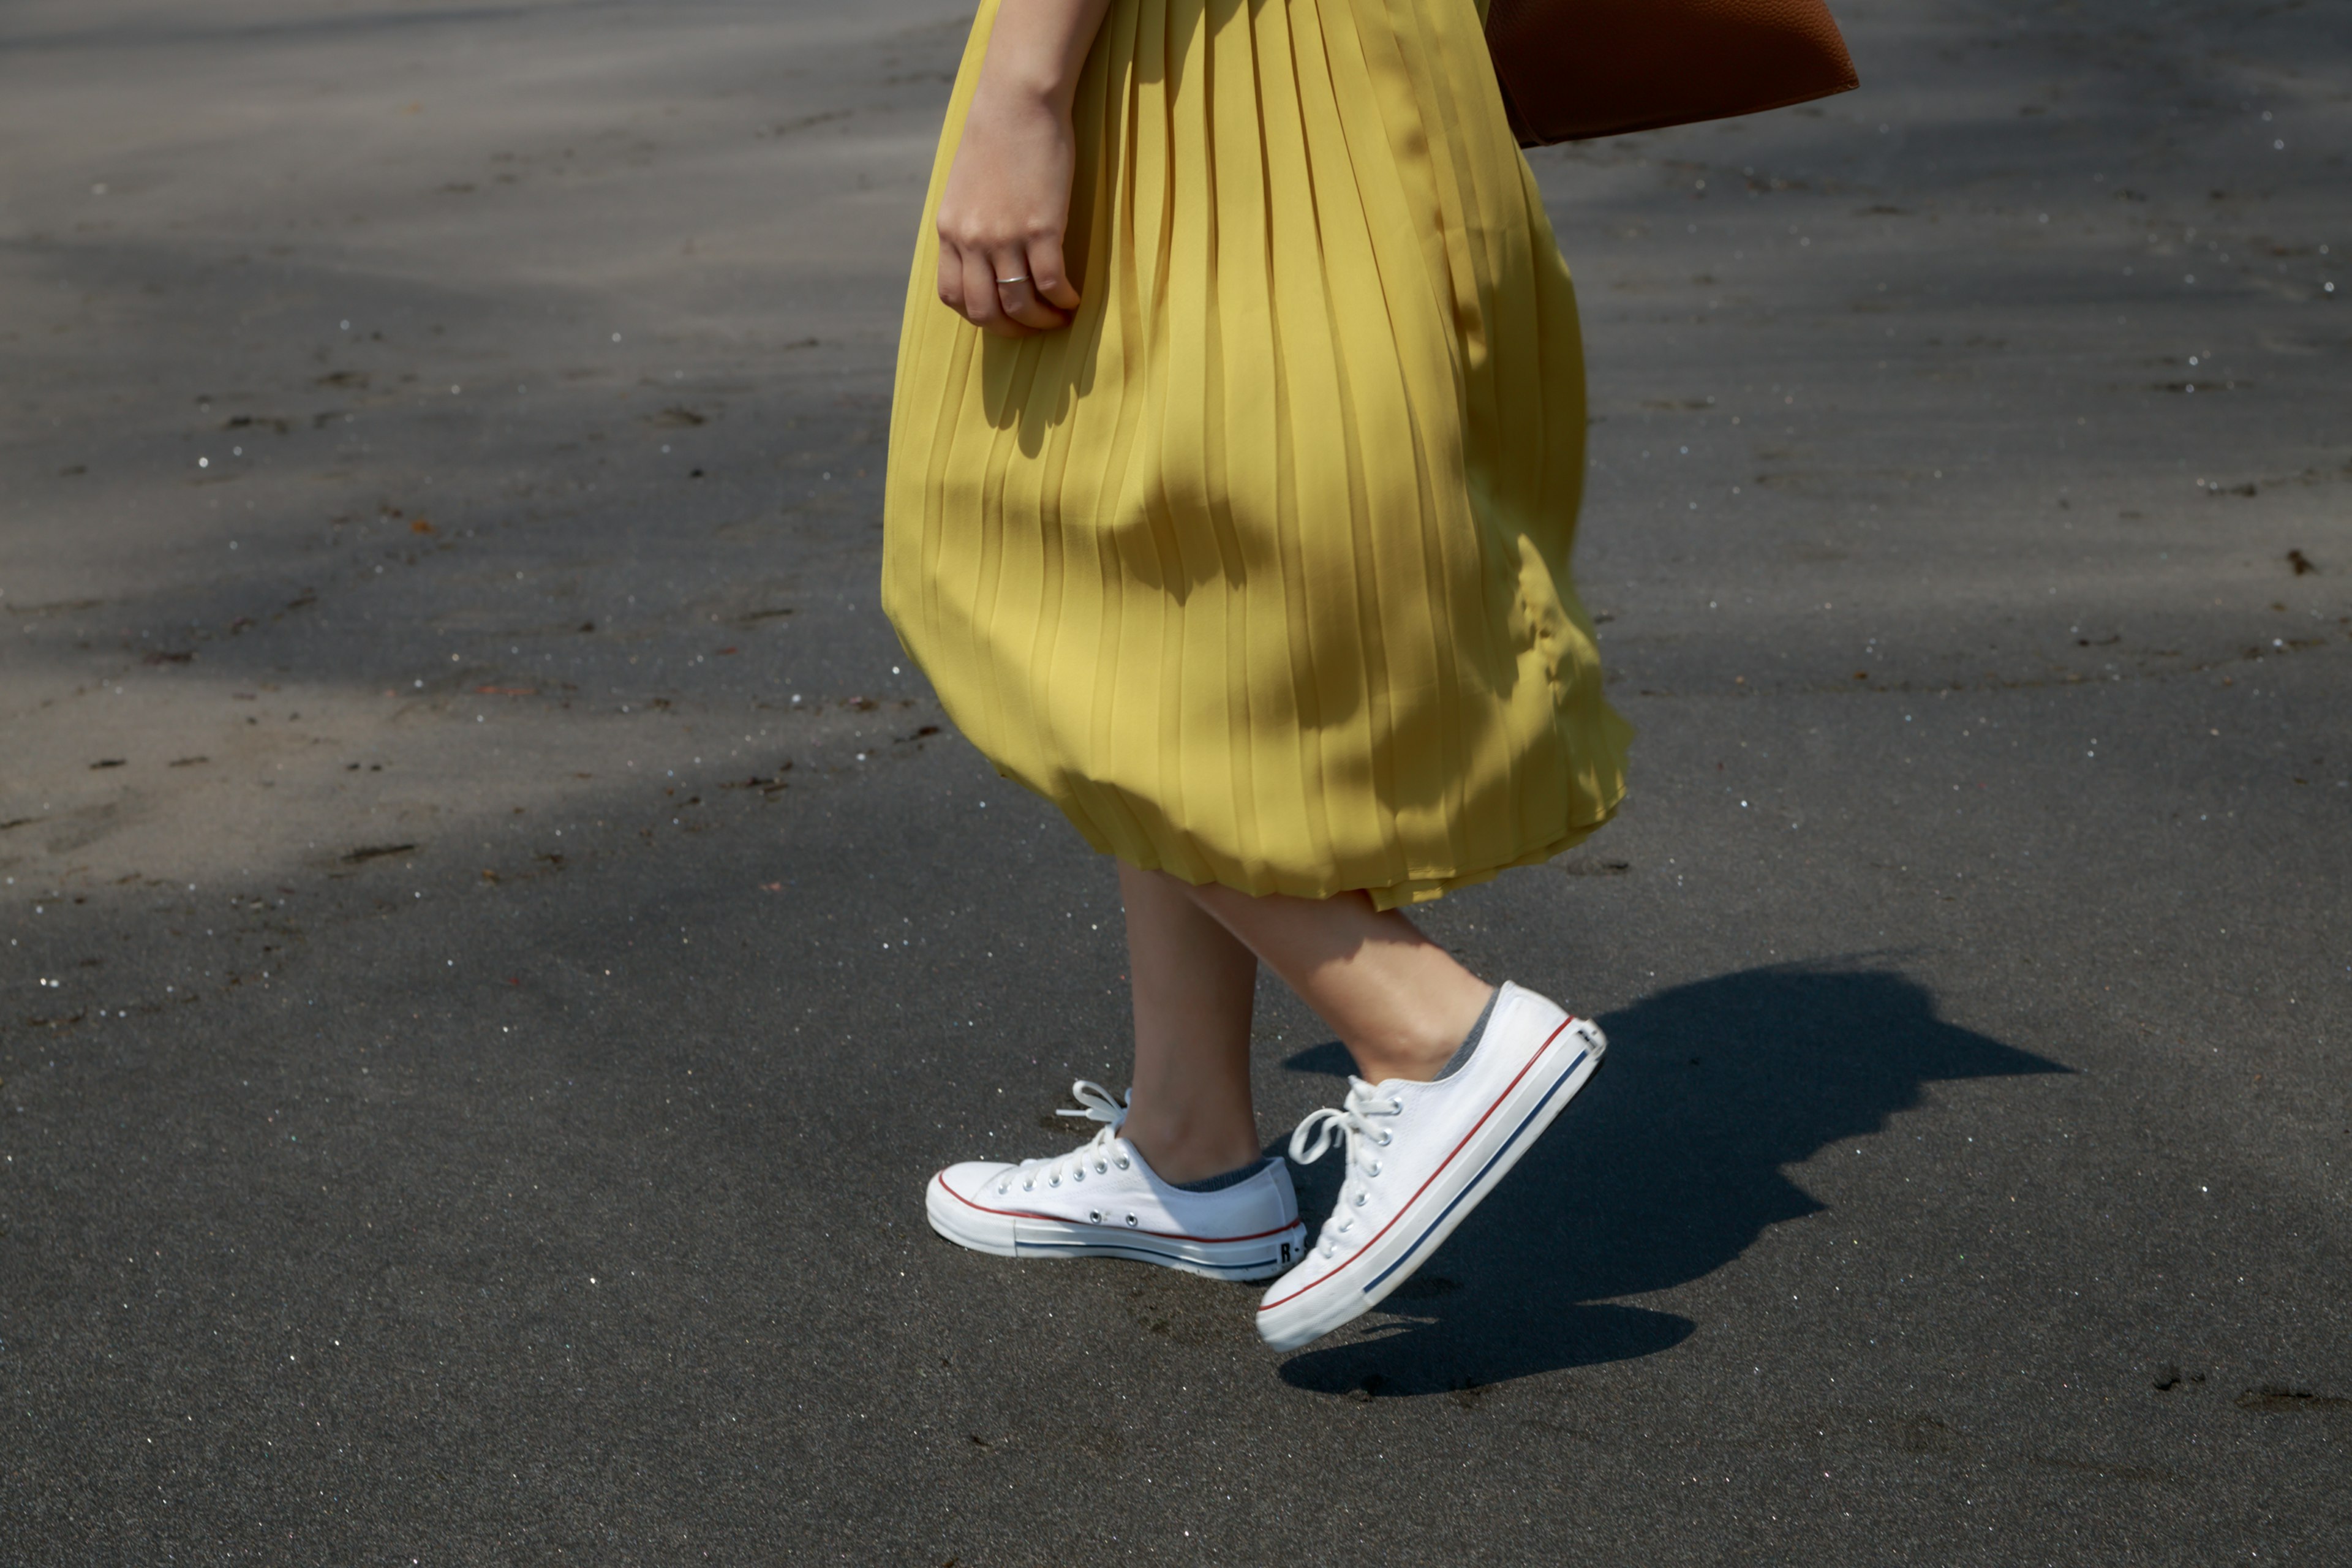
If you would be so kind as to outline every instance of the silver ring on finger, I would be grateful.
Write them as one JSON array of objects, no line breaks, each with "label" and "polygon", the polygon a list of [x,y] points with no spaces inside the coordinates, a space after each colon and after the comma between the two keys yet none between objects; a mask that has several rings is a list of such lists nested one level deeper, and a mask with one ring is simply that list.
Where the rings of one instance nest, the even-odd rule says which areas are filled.
[{"label": "silver ring on finger", "polygon": [[1019,275],[1012,278],[1003,278],[995,279],[998,285],[1003,286],[1030,281],[1028,275]]}]

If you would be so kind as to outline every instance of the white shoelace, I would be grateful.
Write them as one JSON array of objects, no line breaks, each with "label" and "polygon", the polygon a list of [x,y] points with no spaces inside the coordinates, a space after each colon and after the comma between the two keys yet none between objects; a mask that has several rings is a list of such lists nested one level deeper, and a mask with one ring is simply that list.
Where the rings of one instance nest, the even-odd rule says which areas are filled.
[{"label": "white shoelace", "polygon": [[1400,1115],[1403,1107],[1400,1099],[1377,1093],[1374,1086],[1351,1075],[1349,1089],[1341,1108],[1322,1108],[1309,1113],[1294,1131],[1289,1146],[1290,1158],[1303,1165],[1316,1162],[1338,1142],[1344,1140],[1347,1168],[1338,1205],[1318,1236],[1318,1251],[1326,1258],[1333,1256],[1342,1237],[1356,1229],[1356,1211],[1365,1205],[1369,1195],[1363,1183],[1381,1174],[1383,1164],[1377,1152],[1391,1144],[1393,1135],[1389,1129],[1372,1127],[1368,1118]]},{"label": "white shoelace", "polygon": [[1042,1177],[1049,1187],[1060,1187],[1065,1177],[1081,1183],[1089,1170],[1100,1175],[1111,1168],[1129,1169],[1131,1161],[1115,1147],[1127,1112],[1126,1105],[1100,1085],[1088,1080],[1076,1080],[1072,1087],[1072,1097],[1079,1101],[1081,1109],[1056,1110],[1056,1115],[1107,1123],[1092,1139],[1069,1153],[1055,1157],[1026,1160],[999,1178],[998,1194],[1009,1194],[1013,1179],[1017,1177],[1024,1191],[1032,1191]]}]

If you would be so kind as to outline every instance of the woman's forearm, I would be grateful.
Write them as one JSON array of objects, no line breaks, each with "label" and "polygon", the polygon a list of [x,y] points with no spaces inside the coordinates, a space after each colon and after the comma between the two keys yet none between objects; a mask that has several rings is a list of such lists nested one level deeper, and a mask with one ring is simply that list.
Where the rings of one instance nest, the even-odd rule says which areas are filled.
[{"label": "woman's forearm", "polygon": [[1079,76],[1111,0],[1001,0],[976,91],[987,98],[1007,93],[1044,100],[1066,112]]}]

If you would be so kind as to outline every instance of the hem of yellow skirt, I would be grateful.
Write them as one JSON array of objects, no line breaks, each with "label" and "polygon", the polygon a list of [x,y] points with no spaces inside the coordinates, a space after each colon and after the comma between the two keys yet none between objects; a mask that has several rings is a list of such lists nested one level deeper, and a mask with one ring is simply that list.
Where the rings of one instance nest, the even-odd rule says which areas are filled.
[{"label": "hem of yellow skirt", "polygon": [[1613,803],[1595,820],[1574,827],[1552,842],[1506,862],[1438,878],[1413,880],[1386,888],[1366,889],[1377,908],[1386,910],[1433,901],[1454,890],[1490,880],[1506,870],[1541,864],[1578,846],[1614,816],[1617,804]]},{"label": "hem of yellow skirt", "polygon": [[1225,881],[1213,876],[1196,876],[1146,858],[1103,850],[1142,869],[1162,870],[1195,886],[1226,885],[1255,897],[1277,893],[1310,899],[1328,898],[1350,891],[1365,891],[1378,909],[1385,910],[1434,900],[1454,890],[1489,880],[1507,870],[1546,862],[1581,843],[1613,817],[1622,798],[1622,794],[1591,820],[1569,828],[1561,837],[1510,859],[1481,867],[1418,878],[1383,886],[1336,885],[1272,872],[1255,886]]}]

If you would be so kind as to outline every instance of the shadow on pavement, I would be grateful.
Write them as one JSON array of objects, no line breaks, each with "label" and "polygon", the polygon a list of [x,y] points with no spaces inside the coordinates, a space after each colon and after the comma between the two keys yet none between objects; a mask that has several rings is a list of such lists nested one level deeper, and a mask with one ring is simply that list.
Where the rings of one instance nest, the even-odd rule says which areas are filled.
[{"label": "shadow on pavement", "polygon": [[[1611,1299],[1662,1290],[1706,1275],[1738,1258],[1767,1226],[1824,1208],[1781,1173],[1832,1142],[1880,1131],[1893,1114],[1917,1106],[1929,1081],[2064,1072],[2063,1066],[1937,1019],[1929,993],[1899,974],[1872,970],[1777,965],[1679,986],[1600,1019],[1612,1047],[1603,1070],[1512,1174],[1382,1310],[1393,1321],[1371,1337],[1306,1351],[1283,1364],[1285,1381],[1327,1394],[1426,1394],[1651,1354],[1685,1340],[1697,1325],[1674,1314],[1609,1303]],[[1319,1215],[1336,1199],[1339,1159],[1331,1155],[1297,1174],[1303,1209]],[[1296,1072],[1345,1074],[1349,1060],[1331,1043],[1297,1054],[1285,1064]]]}]

